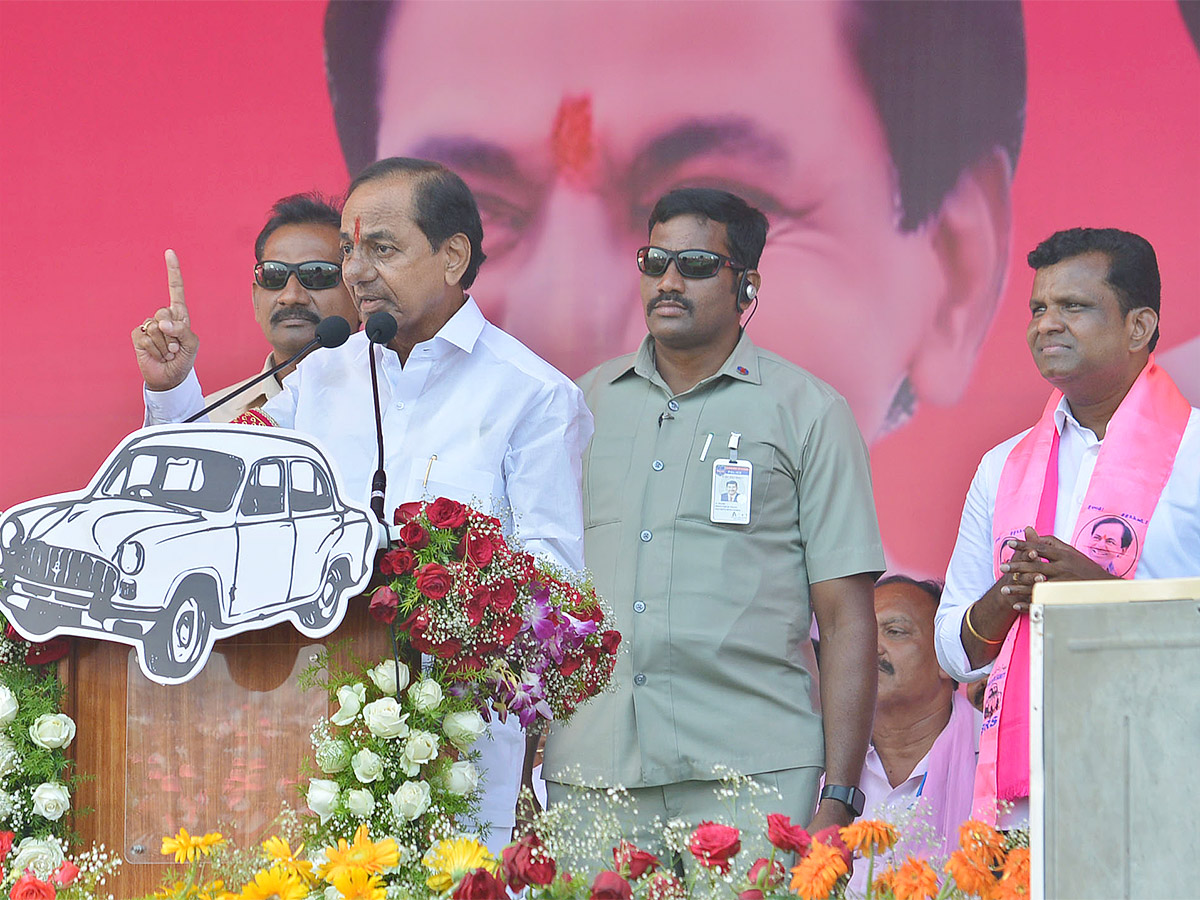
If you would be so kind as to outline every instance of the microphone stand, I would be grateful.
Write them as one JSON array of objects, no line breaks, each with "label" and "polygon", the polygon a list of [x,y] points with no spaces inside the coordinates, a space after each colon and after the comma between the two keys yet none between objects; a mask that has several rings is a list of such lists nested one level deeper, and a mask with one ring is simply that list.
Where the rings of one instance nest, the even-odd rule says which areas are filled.
[{"label": "microphone stand", "polygon": [[384,509],[387,481],[384,451],[381,410],[376,359],[376,348],[373,342],[369,344],[370,373],[372,382],[377,445],[378,466],[372,477],[370,507],[380,522],[387,528]]}]

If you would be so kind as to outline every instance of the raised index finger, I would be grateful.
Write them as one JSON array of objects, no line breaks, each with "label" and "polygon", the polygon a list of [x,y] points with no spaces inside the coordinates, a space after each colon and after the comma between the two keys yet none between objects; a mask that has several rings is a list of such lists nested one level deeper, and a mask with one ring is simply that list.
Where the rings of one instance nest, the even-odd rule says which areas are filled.
[{"label": "raised index finger", "polygon": [[166,249],[165,256],[168,277],[169,307],[173,318],[178,321],[188,321],[188,312],[184,296],[184,289],[179,262],[175,253],[172,249]]}]

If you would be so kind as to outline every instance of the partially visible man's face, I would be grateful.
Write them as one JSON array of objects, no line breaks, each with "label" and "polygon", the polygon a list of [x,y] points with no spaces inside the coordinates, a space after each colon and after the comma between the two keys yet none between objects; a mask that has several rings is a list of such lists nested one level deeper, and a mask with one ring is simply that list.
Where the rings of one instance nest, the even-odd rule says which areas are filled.
[{"label": "partially visible man's face", "polygon": [[954,682],[939,668],[934,645],[934,618],[936,604],[932,597],[919,587],[903,583],[892,583],[875,588],[875,606],[878,631],[878,664],[880,668],[877,706],[918,706],[934,700],[944,694],[948,705]]},{"label": "partially visible man's face", "polygon": [[[359,320],[344,282],[323,290],[312,290],[304,287],[295,273],[291,273],[283,289],[274,292],[253,283],[252,296],[256,320],[272,347],[276,362],[280,362],[299,351],[313,339],[317,322],[331,314],[345,317],[353,329]],[[313,260],[340,263],[337,229],[332,226],[315,224],[293,224],[281,226],[270,235],[264,245],[263,259],[295,264]]]},{"label": "partially visible man's face", "polygon": [[1104,566],[1111,564],[1125,552],[1122,543],[1125,537],[1125,529],[1120,525],[1114,522],[1097,524],[1093,529],[1088,544],[1088,554],[1095,561]]},{"label": "partially visible man's face", "polygon": [[571,376],[635,347],[644,334],[633,263],[653,202],[676,186],[727,188],[767,214],[772,226],[760,267],[765,285],[752,331],[763,343],[831,382],[848,400],[868,440],[877,433],[935,315],[935,297],[945,283],[926,232],[900,233],[897,192],[884,132],[844,39],[841,6],[821,3],[757,4],[405,3],[393,17],[383,49],[378,156],[404,155],[439,159],[464,177],[480,203],[488,257],[475,293],[486,315]]}]

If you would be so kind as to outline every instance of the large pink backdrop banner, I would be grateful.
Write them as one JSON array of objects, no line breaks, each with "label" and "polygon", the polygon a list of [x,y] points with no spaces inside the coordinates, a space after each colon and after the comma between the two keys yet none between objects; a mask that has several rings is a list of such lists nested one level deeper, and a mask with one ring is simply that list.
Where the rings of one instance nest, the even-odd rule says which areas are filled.
[{"label": "large pink backdrop banner", "polygon": [[1173,2],[981,4],[411,2],[340,5],[328,22],[337,111],[326,80],[327,4],[315,2],[0,2],[0,506],[83,486],[121,437],[141,424],[141,392],[128,332],[166,301],[163,249],[177,250],[200,348],[197,369],[209,391],[256,372],[268,350],[251,311],[252,243],[273,201],[303,189],[341,195],[352,171],[379,155],[432,155],[462,172],[481,201],[488,258],[473,291],[487,315],[572,376],[634,347],[644,332],[634,260],[654,198],[683,183],[726,187],[765,209],[772,223],[751,337],[827,379],[848,398],[871,447],[877,500],[892,568],[941,575],[951,550],[965,491],[982,452],[1035,421],[1048,393],[1026,350],[1029,248],[1055,230],[1076,225],[1115,226],[1142,233],[1157,248],[1164,284],[1160,359],[1195,404],[1200,394],[1200,64],[1184,11]]}]

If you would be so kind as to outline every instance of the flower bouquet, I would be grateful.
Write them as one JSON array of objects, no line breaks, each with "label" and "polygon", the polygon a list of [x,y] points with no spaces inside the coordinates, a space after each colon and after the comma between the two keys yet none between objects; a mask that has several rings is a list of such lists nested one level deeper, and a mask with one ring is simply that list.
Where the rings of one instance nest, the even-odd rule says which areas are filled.
[{"label": "flower bouquet", "polygon": [[546,720],[566,721],[580,703],[605,689],[612,672],[621,635],[609,627],[605,610],[589,584],[575,584],[565,573],[508,544],[499,520],[448,498],[402,505],[395,513],[399,539],[381,558],[378,566],[387,583],[373,593],[370,608],[376,619],[396,626],[413,648],[434,658],[434,677],[452,682],[452,691],[472,699],[483,717],[516,715],[524,728]]}]

